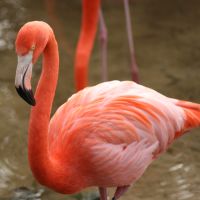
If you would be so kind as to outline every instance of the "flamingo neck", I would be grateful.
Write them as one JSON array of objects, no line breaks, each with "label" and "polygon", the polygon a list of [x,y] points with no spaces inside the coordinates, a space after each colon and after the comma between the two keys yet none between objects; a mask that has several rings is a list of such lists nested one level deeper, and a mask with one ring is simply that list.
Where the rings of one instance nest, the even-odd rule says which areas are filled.
[{"label": "flamingo neck", "polygon": [[28,156],[31,169],[33,173],[36,178],[41,184],[48,185],[49,182],[52,182],[49,180],[56,177],[52,177],[52,171],[55,168],[54,163],[51,159],[49,155],[48,142],[48,130],[50,118],[51,110],[56,88],[58,76],[59,64],[59,59],[57,43],[53,34],[52,34],[43,53],[44,59],[43,57],[43,62],[42,73],[35,93],[36,105],[35,107],[32,107],[29,125],[28,146]]},{"label": "flamingo neck", "polygon": [[81,29],[81,30],[77,47],[75,57],[75,70],[76,90],[78,91],[82,89],[88,85],[88,66],[91,53],[93,46],[96,33],[99,16],[100,2],[100,0],[89,1],[87,0],[83,0],[82,18]]}]

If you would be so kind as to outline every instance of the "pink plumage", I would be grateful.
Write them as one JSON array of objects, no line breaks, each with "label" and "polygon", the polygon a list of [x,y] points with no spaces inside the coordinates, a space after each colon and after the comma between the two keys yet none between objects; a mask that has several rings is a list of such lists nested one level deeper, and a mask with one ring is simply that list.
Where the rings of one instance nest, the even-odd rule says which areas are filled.
[{"label": "pink plumage", "polygon": [[[194,106],[190,110],[189,107],[194,104],[187,102],[188,108],[179,101],[165,96],[153,90],[130,81],[112,81],[99,84],[93,87],[88,87],[74,95],[64,104],[57,110],[50,123],[49,130],[49,138],[51,155],[64,154],[60,149],[68,148],[66,158],[70,153],[73,157],[72,162],[78,164],[74,167],[80,172],[85,164],[88,169],[84,181],[87,186],[98,185],[105,187],[129,185],[138,180],[145,170],[158,154],[164,152],[177,136],[185,132],[188,117],[187,114],[192,112],[194,118],[196,119],[200,112],[196,110],[193,114]],[[196,104],[196,109],[200,107]],[[189,111],[185,112],[186,108]]]}]

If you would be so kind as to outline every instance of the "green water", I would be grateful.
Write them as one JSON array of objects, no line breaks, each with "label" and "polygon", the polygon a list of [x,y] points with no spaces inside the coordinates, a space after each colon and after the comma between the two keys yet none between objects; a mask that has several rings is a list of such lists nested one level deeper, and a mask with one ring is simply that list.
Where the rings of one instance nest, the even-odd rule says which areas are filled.
[{"label": "green water", "polygon": [[[20,187],[27,187],[33,192],[39,190],[42,194],[42,200],[82,199],[86,199],[91,193],[87,191],[80,195],[72,196],[60,195],[41,187],[32,177],[27,160],[27,131],[30,107],[19,98],[14,87],[14,82],[16,66],[16,57],[14,47],[14,42],[18,29],[26,22],[32,20],[43,20],[49,23],[54,29],[58,40],[60,53],[60,76],[53,110],[63,103],[74,91],[73,72],[73,58],[80,27],[81,1],[57,1],[51,10],[47,5],[47,1],[35,0],[0,0],[0,7],[0,122],[0,200],[13,199],[12,196],[17,194],[16,189]],[[200,92],[199,86],[200,72],[200,0],[136,0],[131,2],[131,11],[137,60],[140,70],[140,76],[143,84],[153,88],[166,95],[177,98],[199,102]],[[199,128],[175,142],[168,151],[152,164],[143,176],[121,199],[132,200],[198,200],[200,195],[200,144],[200,137]],[[103,8],[109,36],[108,51],[109,79],[130,80],[129,65],[129,55],[126,35],[122,0],[108,0],[103,2]],[[90,86],[101,81],[100,73],[99,42],[97,38],[90,66]],[[37,82],[40,72],[41,61],[35,65],[33,75],[33,86]],[[95,190],[92,190],[92,195],[95,195]]]}]

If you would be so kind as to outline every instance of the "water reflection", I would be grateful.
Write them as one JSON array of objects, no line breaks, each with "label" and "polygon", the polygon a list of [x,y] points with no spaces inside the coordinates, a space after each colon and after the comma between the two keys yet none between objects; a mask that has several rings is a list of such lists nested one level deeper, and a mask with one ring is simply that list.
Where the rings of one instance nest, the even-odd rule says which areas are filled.
[{"label": "water reflection", "polygon": [[[0,195],[5,195],[9,193],[15,188],[19,187],[19,184],[27,184],[29,178],[29,169],[24,166],[27,164],[26,159],[26,152],[27,154],[26,145],[26,136],[25,132],[27,132],[21,127],[25,126],[22,119],[15,108],[15,104],[13,90],[13,85],[6,82],[2,82],[0,86],[0,113],[1,119],[0,128],[1,132],[0,137],[0,189]],[[21,118],[22,123],[18,123]]]},{"label": "water reflection", "polygon": [[44,191],[44,189],[40,189],[36,191],[36,190],[25,188],[27,187],[21,187],[16,189],[15,189],[12,199],[13,200],[41,200],[41,197]]},{"label": "water reflection", "polygon": [[[61,61],[60,74],[54,109],[64,102],[74,91],[73,80],[73,56],[79,32],[81,4],[79,0],[73,1],[54,1],[55,7],[45,7],[44,1],[37,0],[33,1],[17,0],[0,0],[0,61],[1,65],[0,80],[0,198],[12,199],[15,197],[20,199],[22,194],[44,200],[67,199],[66,195],[59,195],[47,189],[43,191],[42,187],[35,182],[29,170],[27,159],[27,130],[30,107],[25,104],[17,95],[14,88],[14,78],[16,67],[16,56],[13,47],[15,35],[20,25],[29,20],[44,20],[49,22],[53,25],[59,41]],[[178,98],[199,101],[200,58],[199,21],[200,16],[199,9],[200,4],[199,0],[162,0],[135,0],[135,4],[131,4],[131,12],[134,16],[133,20],[137,60],[140,67],[141,78],[144,84],[154,88],[167,95]],[[161,200],[182,200],[186,199],[195,200],[199,199],[200,168],[199,143],[200,139],[199,130],[196,130],[175,142],[170,149],[155,162],[151,166],[137,184],[135,184],[121,200]],[[109,54],[108,59],[110,78],[115,79],[130,79],[129,70],[129,55],[127,46],[122,1],[115,4],[111,1],[103,1],[103,7],[109,35]],[[100,81],[99,56],[97,44],[91,62],[91,85]],[[90,199],[91,191],[69,197],[68,199]],[[40,73],[39,64],[34,69],[34,80],[36,81]],[[96,190],[91,195],[95,198]]]},{"label": "water reflection", "polygon": [[171,194],[171,198],[179,199],[182,200],[186,199],[190,199],[195,195],[190,191],[191,185],[191,184],[186,178],[189,176],[185,173],[189,172],[190,169],[191,171],[192,166],[188,166],[184,167],[183,163],[182,163],[174,166],[169,169],[170,172],[175,173],[176,171],[180,171],[178,173],[180,174],[176,175],[178,174],[174,174],[174,180],[176,184],[176,187],[178,192],[173,194]]}]

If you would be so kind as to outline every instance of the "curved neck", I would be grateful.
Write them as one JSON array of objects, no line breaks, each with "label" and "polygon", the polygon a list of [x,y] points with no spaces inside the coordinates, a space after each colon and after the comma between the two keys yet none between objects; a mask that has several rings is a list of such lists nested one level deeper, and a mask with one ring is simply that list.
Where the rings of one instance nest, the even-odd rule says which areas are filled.
[{"label": "curved neck", "polygon": [[82,89],[88,85],[88,68],[89,60],[93,46],[96,33],[99,16],[100,0],[94,0],[92,1],[86,0],[81,1],[83,2],[82,17],[81,30],[75,56],[75,70],[76,90],[78,91]]},{"label": "curved neck", "polygon": [[43,53],[44,58],[43,59],[43,64],[42,73],[35,93],[36,105],[35,107],[32,107],[29,125],[28,148],[28,154],[30,166],[32,171],[34,175],[41,184],[45,184],[48,180],[49,176],[49,172],[48,169],[52,169],[51,165],[53,164],[49,157],[48,146],[48,129],[50,118],[51,110],[56,88],[58,76],[59,64],[59,59],[57,43],[53,34],[53,32],[50,37],[46,47]]}]

